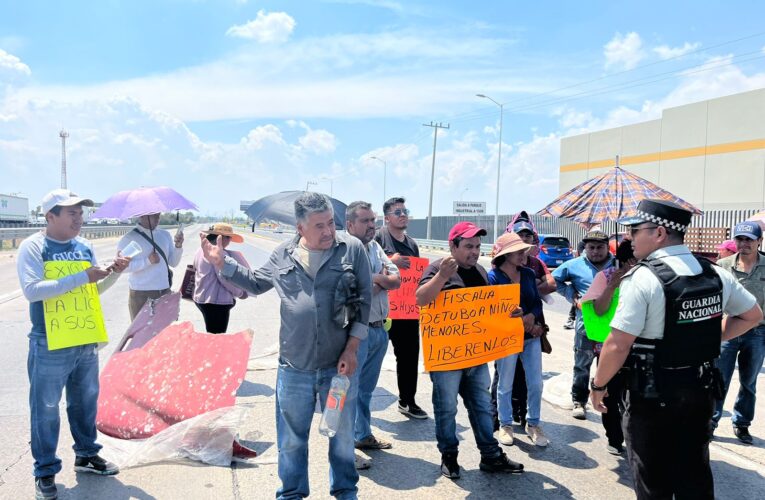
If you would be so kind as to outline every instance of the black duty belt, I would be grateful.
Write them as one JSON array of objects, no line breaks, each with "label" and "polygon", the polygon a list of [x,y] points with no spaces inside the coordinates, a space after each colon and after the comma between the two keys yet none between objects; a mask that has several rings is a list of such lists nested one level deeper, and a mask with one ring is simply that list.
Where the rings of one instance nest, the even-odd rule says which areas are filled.
[{"label": "black duty belt", "polygon": [[374,328],[382,328],[384,324],[384,321],[382,320],[379,321],[371,322],[368,324],[369,327]]}]

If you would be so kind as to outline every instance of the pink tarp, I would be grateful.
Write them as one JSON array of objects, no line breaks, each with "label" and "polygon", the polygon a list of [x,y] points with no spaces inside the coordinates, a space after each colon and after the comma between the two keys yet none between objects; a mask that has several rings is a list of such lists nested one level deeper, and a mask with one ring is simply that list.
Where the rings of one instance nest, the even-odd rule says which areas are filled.
[{"label": "pink tarp", "polygon": [[124,439],[140,439],[152,436],[174,424],[216,409],[235,405],[236,393],[245,376],[253,332],[248,330],[226,336],[195,332],[190,321],[167,326],[155,337],[139,348],[116,353],[109,359],[100,376],[100,394],[98,403],[97,426],[100,431],[108,435]]}]

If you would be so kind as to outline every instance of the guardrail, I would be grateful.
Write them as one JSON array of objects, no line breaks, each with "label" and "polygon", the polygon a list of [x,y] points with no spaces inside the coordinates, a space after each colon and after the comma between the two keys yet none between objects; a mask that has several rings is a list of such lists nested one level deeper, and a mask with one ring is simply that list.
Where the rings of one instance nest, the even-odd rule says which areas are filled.
[{"label": "guardrail", "polygon": [[[89,239],[94,239],[121,236],[133,229],[135,225],[83,225],[80,231],[80,236]],[[37,233],[45,227],[43,226],[37,226],[35,227],[0,228],[0,250],[6,248],[5,242],[9,240],[11,248],[15,249],[21,241],[33,234]],[[160,228],[169,229],[176,226],[160,226]]]}]

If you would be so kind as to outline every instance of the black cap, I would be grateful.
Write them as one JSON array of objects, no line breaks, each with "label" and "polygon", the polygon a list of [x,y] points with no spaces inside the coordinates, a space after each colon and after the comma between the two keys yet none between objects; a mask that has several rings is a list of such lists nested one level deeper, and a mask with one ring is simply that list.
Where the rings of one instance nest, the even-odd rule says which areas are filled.
[{"label": "black cap", "polygon": [[682,232],[685,232],[690,223],[693,213],[677,204],[667,201],[655,199],[646,199],[639,202],[635,216],[620,219],[618,222],[623,225],[631,226],[649,222],[664,227]]},{"label": "black cap", "polygon": [[609,237],[604,231],[594,230],[587,233],[581,241],[586,242],[608,243]]}]

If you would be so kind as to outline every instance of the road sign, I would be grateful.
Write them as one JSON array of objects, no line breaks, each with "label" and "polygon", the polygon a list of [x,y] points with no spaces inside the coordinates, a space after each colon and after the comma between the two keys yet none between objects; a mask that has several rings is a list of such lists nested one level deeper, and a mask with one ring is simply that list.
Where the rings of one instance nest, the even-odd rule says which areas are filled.
[{"label": "road sign", "polygon": [[457,201],[453,201],[453,211],[454,215],[484,215],[486,212],[486,202]]}]

